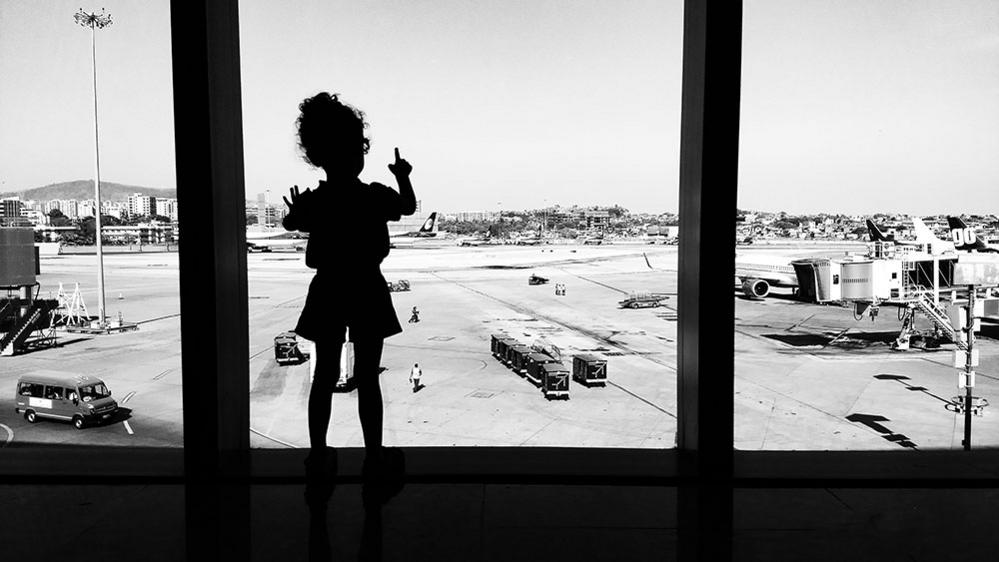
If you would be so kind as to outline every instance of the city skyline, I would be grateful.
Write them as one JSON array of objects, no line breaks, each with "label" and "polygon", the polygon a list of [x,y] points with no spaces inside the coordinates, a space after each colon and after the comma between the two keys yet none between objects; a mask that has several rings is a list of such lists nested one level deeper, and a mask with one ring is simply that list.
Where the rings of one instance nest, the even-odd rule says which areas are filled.
[{"label": "city skyline", "polygon": [[[414,183],[425,206],[443,211],[540,208],[567,195],[584,205],[619,205],[637,211],[661,212],[677,210],[682,2],[596,2],[480,3],[473,10],[461,2],[443,1],[424,6],[377,1],[337,13],[338,4],[307,2],[276,10],[271,2],[240,3],[244,146],[247,200],[269,187],[277,198],[291,185],[312,186],[322,175],[302,162],[295,145],[294,124],[299,100],[320,90],[337,91],[368,114],[372,147],[362,179],[394,185],[386,166],[396,145],[414,165]],[[999,199],[991,195],[999,183],[999,105],[993,103],[999,86],[999,5],[989,2],[829,3],[749,0],[745,3],[740,162],[740,207],[771,211],[865,213],[887,208],[915,214],[997,212]],[[72,23],[77,4],[59,2],[0,4],[0,181],[0,193],[90,176],[89,36]],[[117,23],[98,38],[101,109],[102,175],[125,183],[175,188],[172,89],[168,2],[104,2]]]}]

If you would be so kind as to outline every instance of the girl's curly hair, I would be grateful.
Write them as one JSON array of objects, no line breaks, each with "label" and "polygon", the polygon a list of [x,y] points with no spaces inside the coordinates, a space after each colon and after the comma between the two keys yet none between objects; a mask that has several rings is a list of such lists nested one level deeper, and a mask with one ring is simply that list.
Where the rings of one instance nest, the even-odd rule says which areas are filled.
[{"label": "girl's curly hair", "polygon": [[299,104],[300,114],[296,121],[300,147],[307,162],[317,167],[322,167],[327,164],[326,159],[329,155],[343,152],[348,154],[360,148],[367,155],[371,140],[364,135],[364,129],[369,126],[364,120],[364,113],[353,106],[340,102],[338,98],[339,94],[331,94],[327,92],[321,92],[304,100]]}]

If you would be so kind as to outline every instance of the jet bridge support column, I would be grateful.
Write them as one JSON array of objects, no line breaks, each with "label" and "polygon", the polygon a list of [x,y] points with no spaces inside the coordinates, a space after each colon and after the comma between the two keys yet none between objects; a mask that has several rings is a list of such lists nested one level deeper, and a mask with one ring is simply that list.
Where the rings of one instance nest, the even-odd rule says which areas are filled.
[{"label": "jet bridge support column", "polygon": [[932,285],[934,306],[939,307],[940,285],[940,276],[939,257],[934,255],[933,262],[933,281]]},{"label": "jet bridge support column", "polygon": [[974,354],[975,300],[975,286],[969,284],[968,289],[967,322],[964,328],[967,338],[966,361],[962,377],[965,389],[964,406],[964,436],[962,444],[965,451],[971,451],[972,402],[973,398],[972,394],[974,385],[974,368],[977,364]]}]

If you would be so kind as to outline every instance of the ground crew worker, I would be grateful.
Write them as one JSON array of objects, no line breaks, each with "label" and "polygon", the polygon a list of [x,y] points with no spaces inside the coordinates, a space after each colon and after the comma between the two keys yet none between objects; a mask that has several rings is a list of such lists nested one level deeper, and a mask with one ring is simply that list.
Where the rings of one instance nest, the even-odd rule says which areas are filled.
[{"label": "ground crew worker", "polygon": [[416,362],[411,370],[410,380],[413,384],[413,392],[416,392],[422,388],[420,381],[422,374],[423,373]]},{"label": "ground crew worker", "polygon": [[419,312],[416,306],[415,305],[412,309],[412,314],[410,320],[409,318],[409,323],[414,323],[419,322]]}]

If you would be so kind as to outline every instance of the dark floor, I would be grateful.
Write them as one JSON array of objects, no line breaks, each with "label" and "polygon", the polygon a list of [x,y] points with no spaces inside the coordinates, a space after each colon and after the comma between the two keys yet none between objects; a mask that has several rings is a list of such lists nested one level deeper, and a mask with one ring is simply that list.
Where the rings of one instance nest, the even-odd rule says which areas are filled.
[{"label": "dark floor", "polygon": [[[359,484],[338,484],[327,507],[325,521],[320,514],[312,527],[302,485],[251,485],[250,490],[249,559],[263,561],[382,559],[416,561],[672,560],[677,558],[677,492],[676,488],[557,485],[457,484],[409,484],[383,508],[365,512]],[[885,490],[881,489],[744,489],[734,492],[734,560],[905,560],[994,559],[999,536],[993,529],[999,517],[993,513],[999,493],[991,489]],[[0,504],[5,509],[0,534],[2,560],[184,560],[187,534],[184,485],[21,485],[0,485]]]}]

